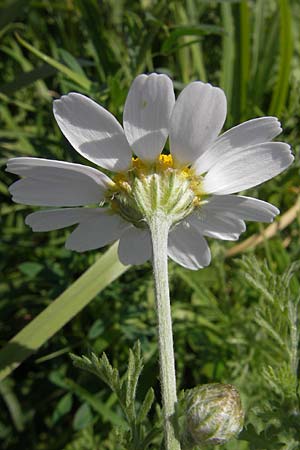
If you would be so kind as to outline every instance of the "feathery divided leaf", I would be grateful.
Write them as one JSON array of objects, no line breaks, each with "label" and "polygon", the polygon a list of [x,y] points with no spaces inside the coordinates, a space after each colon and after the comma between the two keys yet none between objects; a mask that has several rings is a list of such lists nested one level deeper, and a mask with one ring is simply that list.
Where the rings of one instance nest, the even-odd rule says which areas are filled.
[{"label": "feathery divided leaf", "polygon": [[[133,450],[146,449],[156,439],[161,435],[161,427],[149,427],[148,414],[152,406],[154,399],[154,392],[152,388],[148,390],[140,407],[136,398],[138,382],[143,368],[143,361],[140,342],[139,341],[134,345],[133,349],[129,349],[128,368],[125,374],[121,377],[117,368],[113,368],[104,352],[99,359],[93,352],[89,357],[85,356],[79,356],[72,354],[70,356],[73,362],[74,366],[86,371],[96,376],[109,386],[116,395],[125,417],[128,424],[129,432],[125,430],[120,431],[122,438],[126,443],[126,450]],[[149,433],[146,429],[150,429]],[[145,423],[148,423],[146,428]]]}]

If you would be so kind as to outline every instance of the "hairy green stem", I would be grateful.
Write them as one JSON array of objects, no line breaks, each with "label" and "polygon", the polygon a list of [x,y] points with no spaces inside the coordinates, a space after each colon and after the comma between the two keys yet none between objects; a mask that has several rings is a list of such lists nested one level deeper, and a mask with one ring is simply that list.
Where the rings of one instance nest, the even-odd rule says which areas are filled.
[{"label": "hairy green stem", "polygon": [[158,326],[159,355],[160,365],[161,390],[162,394],[164,420],[165,446],[166,450],[181,450],[180,444],[175,434],[174,422],[175,420],[175,409],[177,400],[176,387],[175,364],[173,344],[170,298],[169,293],[167,251],[168,235],[170,224],[166,216],[156,213],[149,222],[149,226],[151,231],[153,251],[153,268],[155,284],[156,303]]}]

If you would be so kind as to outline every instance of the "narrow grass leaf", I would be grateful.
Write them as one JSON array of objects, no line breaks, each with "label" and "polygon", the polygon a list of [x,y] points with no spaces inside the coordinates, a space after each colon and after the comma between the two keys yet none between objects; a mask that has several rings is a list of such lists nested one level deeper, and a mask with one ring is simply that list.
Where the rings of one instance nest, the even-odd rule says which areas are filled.
[{"label": "narrow grass leaf", "polygon": [[69,321],[81,310],[100,292],[129,268],[129,266],[125,266],[120,263],[117,256],[117,244],[115,244],[102,256],[80,277],[43,311],[6,344],[0,352],[0,381],[7,376],[24,360],[39,348]]},{"label": "narrow grass leaf", "polygon": [[77,59],[73,57],[73,55],[64,49],[60,48],[59,47],[58,52],[59,54],[64,63],[72,70],[76,73],[84,78],[86,78],[86,76],[81,66],[77,60]]},{"label": "narrow grass leaf", "polygon": [[36,56],[46,63],[53,67],[65,75],[80,86],[86,90],[89,90],[91,87],[91,81],[81,74],[76,72],[65,65],[59,62],[47,55],[37,49],[23,39],[18,35],[16,35],[19,42],[26,48]]},{"label": "narrow grass leaf", "polygon": [[0,381],[0,394],[9,411],[12,421],[17,431],[20,432],[24,430],[24,418],[20,403],[18,399],[13,390],[11,380],[7,379],[9,380]]},{"label": "narrow grass leaf", "polygon": [[263,39],[264,37],[265,24],[264,19],[265,14],[264,13],[266,2],[263,0],[257,0],[254,6],[253,17],[254,21],[253,28],[253,35],[252,54],[251,73],[254,77],[256,73],[260,64],[260,58],[262,46],[265,44]]},{"label": "narrow grass leaf", "polygon": [[247,0],[243,0],[240,5],[240,65],[240,105],[241,119],[245,118],[246,111],[247,107],[247,98],[249,77],[250,59],[250,44],[249,13],[249,8]]},{"label": "narrow grass leaf", "polygon": [[269,112],[270,115],[280,116],[286,102],[288,91],[291,63],[293,52],[292,18],[289,2],[288,0],[279,0],[280,12],[280,44],[279,67],[277,82],[273,94]]},{"label": "narrow grass leaf", "polygon": [[[225,31],[222,37],[222,49],[223,47],[221,65],[220,86],[222,87],[226,94],[228,106],[228,111],[231,112],[232,97],[233,93],[234,77],[234,68],[235,48],[234,37],[235,39],[234,28],[234,22],[232,12],[232,8],[230,4],[226,3],[221,3],[221,10],[223,26]],[[230,123],[230,116],[229,121]]]},{"label": "narrow grass leaf", "polygon": [[172,30],[169,37],[165,40],[161,49],[163,53],[167,53],[173,51],[175,46],[177,47],[178,40],[183,37],[188,36],[203,36],[211,34],[222,34],[224,31],[224,29],[216,25],[202,24],[203,25],[185,26],[179,26]]}]

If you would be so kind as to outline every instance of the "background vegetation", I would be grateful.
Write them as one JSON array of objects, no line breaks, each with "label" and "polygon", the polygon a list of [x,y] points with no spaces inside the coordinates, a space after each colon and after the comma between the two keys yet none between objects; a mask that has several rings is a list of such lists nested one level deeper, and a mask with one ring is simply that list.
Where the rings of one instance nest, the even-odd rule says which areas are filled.
[{"label": "background vegetation", "polygon": [[[300,279],[299,272],[299,143],[300,41],[299,37],[300,5],[298,0],[209,1],[201,0],[65,0],[0,1],[0,138],[2,170],[0,184],[1,207],[0,314],[0,366],[3,379],[0,383],[0,438],[2,450],[115,450],[121,448],[115,427],[124,427],[124,417],[116,399],[101,380],[72,366],[68,353],[106,353],[122,375],[127,369],[128,349],[139,338],[145,363],[137,393],[137,403],[141,402],[150,387],[154,389],[156,403],[160,403],[153,290],[150,265],[131,268],[125,273],[111,253],[96,277],[94,273],[62,298],[66,305],[56,310],[7,347],[6,343],[49,305],[98,259],[99,251],[78,255],[64,249],[65,231],[33,234],[24,224],[24,218],[34,208],[11,203],[7,188],[14,178],[4,171],[6,159],[16,156],[34,156],[77,162],[84,162],[63,137],[52,115],[52,100],[69,91],[81,92],[101,103],[121,120],[124,101],[133,78],[139,73],[157,71],[171,75],[178,94],[186,83],[198,79],[221,86],[227,94],[229,113],[225,129],[249,118],[270,114],[280,117],[285,133],[279,138],[293,145],[296,161],[286,173],[246,194],[272,202],[286,215],[264,234],[265,226],[250,223],[239,248],[229,243],[210,241],[214,260],[208,269],[192,273],[170,262],[174,332],[179,390],[191,388],[198,384],[216,381],[235,384],[241,393],[246,414],[246,426],[240,437],[225,446],[225,450],[300,450],[300,424],[297,309]],[[152,407],[146,427],[153,428],[159,419],[159,408]],[[11,362],[24,360],[23,364],[5,378],[12,369]],[[159,449],[159,437],[155,437],[151,449]],[[90,299],[94,298],[80,313],[76,314]],[[258,239],[245,240],[257,233]]]}]

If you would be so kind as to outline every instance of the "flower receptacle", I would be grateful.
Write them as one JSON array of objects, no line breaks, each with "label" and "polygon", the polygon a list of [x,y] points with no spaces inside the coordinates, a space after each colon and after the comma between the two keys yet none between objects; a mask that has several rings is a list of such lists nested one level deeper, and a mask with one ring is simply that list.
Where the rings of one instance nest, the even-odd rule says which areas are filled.
[{"label": "flower receptacle", "polygon": [[132,164],[132,169],[122,176],[119,175],[115,180],[115,185],[110,199],[113,209],[117,209],[124,219],[132,223],[138,227],[143,227],[150,224],[153,217],[158,215],[167,217],[170,226],[182,220],[193,211],[194,208],[199,206],[201,195],[201,177],[196,177],[191,169],[186,167],[182,168],[177,168],[173,167],[173,162],[170,155],[161,155],[157,162],[153,163],[147,163],[135,158]]}]

